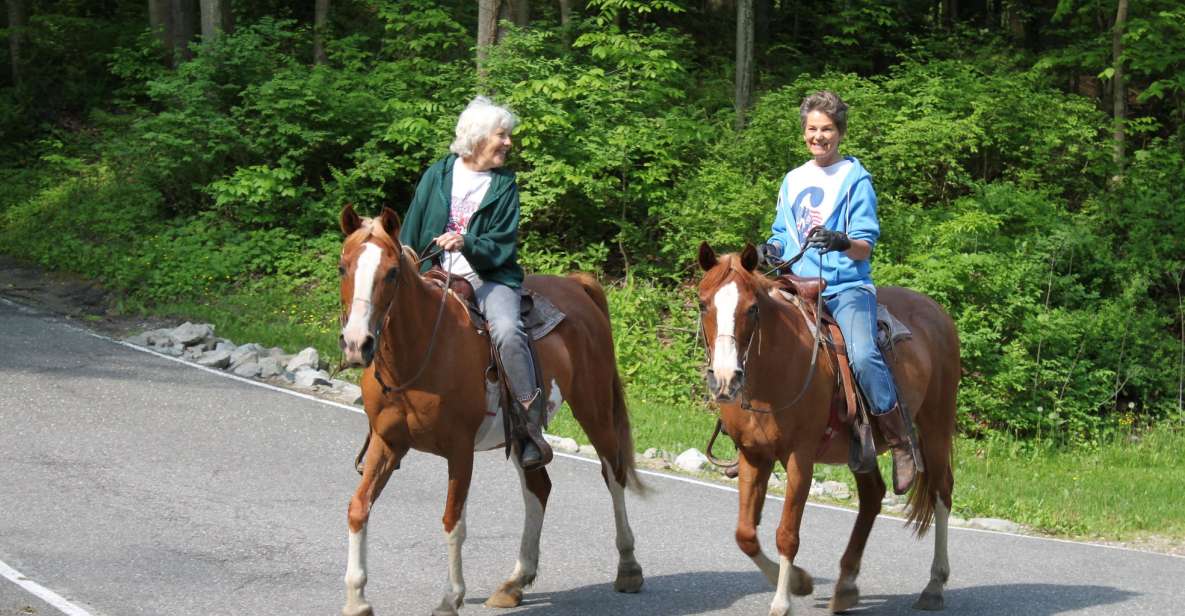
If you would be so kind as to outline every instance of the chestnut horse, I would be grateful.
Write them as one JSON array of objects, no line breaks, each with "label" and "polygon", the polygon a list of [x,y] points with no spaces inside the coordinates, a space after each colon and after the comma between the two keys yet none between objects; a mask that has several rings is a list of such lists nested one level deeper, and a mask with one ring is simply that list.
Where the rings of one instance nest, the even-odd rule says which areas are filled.
[{"label": "chestnut horse", "polygon": [[[355,616],[373,613],[363,593],[366,582],[366,529],[371,508],[404,456],[412,448],[442,456],[448,460],[448,487],[443,522],[449,562],[447,590],[435,614],[456,614],[466,592],[460,551],[466,535],[465,506],[476,451],[503,447],[502,417],[487,415],[484,376],[490,357],[488,338],[477,333],[462,301],[419,276],[415,252],[398,242],[399,217],[387,207],[376,219],[362,219],[347,205],[339,220],[346,237],[340,254],[341,300],[345,318],[341,341],[347,363],[365,366],[360,385],[370,430],[361,480],[348,509],[349,544],[344,615]],[[542,390],[552,413],[565,399],[598,454],[613,505],[619,563],[614,588],[621,592],[638,592],[643,582],[642,571],[634,556],[634,539],[627,517],[623,488],[640,489],[634,466],[634,450],[623,390],[616,366],[607,303],[600,285],[587,275],[563,277],[530,276],[524,285],[548,298],[568,316],[552,332],[536,343]],[[525,472],[517,465],[526,513],[518,560],[512,574],[485,603],[492,607],[515,607],[537,575],[540,533],[551,484],[545,468]]]},{"label": "chestnut horse", "polygon": [[[742,551],[749,556],[777,589],[768,614],[782,616],[792,613],[789,594],[804,595],[812,593],[812,577],[793,563],[800,544],[800,528],[815,463],[840,464],[848,461],[850,436],[846,426],[828,440],[829,408],[837,386],[835,367],[820,351],[813,374],[810,366],[815,337],[804,313],[776,294],[772,281],[754,271],[758,258],[751,244],[740,254],[717,255],[705,242],[699,250],[699,263],[705,274],[698,287],[702,327],[709,344],[721,421],[739,450],[739,511],[735,540]],[[902,404],[911,411],[917,430],[922,461],[909,501],[909,519],[920,536],[933,522],[935,543],[930,581],[913,607],[935,611],[943,608],[943,589],[949,575],[947,529],[953,483],[951,456],[960,361],[958,338],[952,319],[932,300],[916,292],[896,287],[879,287],[877,299],[912,330],[912,338],[898,343],[886,358],[894,372]],[[864,547],[886,491],[880,472],[856,474],[860,509],[840,566],[840,572],[829,607],[834,613],[857,605],[859,593],[856,583]],[[770,474],[777,461],[787,470],[786,497],[775,540],[781,562],[775,563],[763,553],[756,536]],[[883,439],[877,438],[878,453],[886,449]]]}]

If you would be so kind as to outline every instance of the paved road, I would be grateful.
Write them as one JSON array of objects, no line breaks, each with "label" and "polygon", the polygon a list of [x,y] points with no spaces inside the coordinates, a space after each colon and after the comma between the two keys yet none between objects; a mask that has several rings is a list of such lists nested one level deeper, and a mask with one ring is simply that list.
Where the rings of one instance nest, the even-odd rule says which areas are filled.
[{"label": "paved road", "polygon": [[[0,616],[73,614],[77,616],[262,614],[329,615],[341,608],[346,550],[345,506],[357,480],[351,461],[366,427],[362,414],[224,377],[115,343],[0,300],[0,575]],[[766,614],[772,591],[732,541],[737,496],[729,491],[656,475],[644,476],[654,493],[645,499],[630,496],[631,514],[647,585],[639,595],[618,595],[609,587],[615,568],[610,501],[594,464],[566,456],[550,466],[555,487],[544,532],[541,574],[516,614],[595,615]],[[948,614],[1172,614],[1185,604],[1185,559],[1087,545],[952,529]],[[446,558],[440,524],[445,472],[443,461],[414,452],[392,480],[371,521],[369,596],[380,614],[428,614],[445,586]],[[513,567],[522,515],[516,476],[497,454],[481,454],[471,495],[465,559],[469,596],[462,614],[492,614],[480,604]],[[871,537],[861,579],[866,614],[912,614],[911,603],[928,578],[931,540],[915,541],[899,524],[883,519]],[[795,599],[796,614],[823,614],[853,514],[813,505],[807,512],[800,563],[816,576],[815,596]],[[762,529],[768,547],[781,502],[770,499]],[[49,590],[58,603],[34,596],[35,589]],[[13,570],[29,579],[21,587]]]}]

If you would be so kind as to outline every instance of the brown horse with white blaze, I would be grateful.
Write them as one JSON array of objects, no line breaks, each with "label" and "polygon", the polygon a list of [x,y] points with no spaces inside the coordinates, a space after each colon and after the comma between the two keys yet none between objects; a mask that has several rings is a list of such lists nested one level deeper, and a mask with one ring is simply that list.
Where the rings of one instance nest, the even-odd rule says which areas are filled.
[{"label": "brown horse with white blaze", "polygon": [[[772,281],[754,271],[758,258],[751,244],[740,254],[717,255],[706,242],[699,250],[699,264],[705,273],[698,287],[703,331],[710,346],[716,396],[723,425],[739,449],[739,511],[735,538],[741,550],[750,557],[776,588],[769,616],[786,616],[792,612],[789,594],[806,595],[814,590],[811,576],[793,564],[800,545],[799,533],[815,463],[840,464],[848,462],[850,436],[846,425],[828,440],[829,408],[837,387],[836,368],[821,349],[812,371],[811,361],[816,340],[806,314],[778,295]],[[931,298],[899,287],[878,287],[877,299],[912,330],[912,338],[898,343],[886,359],[893,369],[901,403],[911,411],[918,435],[922,463],[909,500],[909,519],[920,536],[933,524],[935,541],[930,581],[913,607],[928,610],[943,609],[943,589],[949,575],[947,536],[953,481],[951,456],[960,365],[958,337],[952,320]],[[834,613],[855,607],[860,597],[856,582],[865,545],[886,489],[880,472],[855,474],[859,498],[859,512],[840,565],[840,572],[829,607]],[[756,536],[770,472],[779,461],[787,471],[786,496],[775,539],[781,562],[775,563],[763,553]],[[878,434],[877,450],[882,453],[887,447]]]},{"label": "brown horse with white blaze", "polygon": [[[410,448],[435,454],[448,460],[448,486],[443,522],[449,560],[448,588],[435,614],[456,614],[466,592],[460,555],[465,537],[465,505],[476,451],[503,447],[502,417],[487,414],[484,375],[490,358],[489,339],[474,330],[466,306],[450,293],[420,277],[415,253],[398,242],[399,217],[388,208],[376,219],[362,219],[347,205],[339,220],[346,237],[340,254],[341,299],[345,320],[340,338],[347,363],[365,367],[361,382],[370,431],[361,481],[348,507],[349,546],[344,616],[373,614],[364,592],[367,579],[366,528],[372,506]],[[614,588],[621,592],[638,592],[643,582],[642,571],[634,556],[634,539],[627,517],[624,488],[639,489],[630,426],[621,382],[617,372],[607,305],[601,286],[589,276],[575,275],[566,277],[530,276],[524,286],[546,297],[568,316],[549,334],[537,342],[543,396],[549,401],[549,414],[566,400],[599,456],[613,505],[619,563]],[[540,534],[551,483],[545,468],[524,472],[517,464],[526,512],[518,561],[511,575],[485,603],[493,608],[519,606],[524,588],[536,579]]]}]

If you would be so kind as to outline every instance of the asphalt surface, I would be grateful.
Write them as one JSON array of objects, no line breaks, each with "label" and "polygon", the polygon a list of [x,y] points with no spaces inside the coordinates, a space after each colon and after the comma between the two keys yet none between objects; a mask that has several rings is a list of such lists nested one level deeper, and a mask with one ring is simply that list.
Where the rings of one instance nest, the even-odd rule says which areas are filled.
[{"label": "asphalt surface", "polygon": [[[0,301],[0,570],[18,571],[28,582],[0,575],[0,616],[75,614],[79,616],[260,614],[335,615],[344,601],[347,502],[358,481],[351,462],[365,432],[365,417],[350,410],[227,378],[88,334],[74,325]],[[594,463],[561,456],[549,467],[554,485],[543,536],[540,576],[514,614],[605,615],[766,614],[773,590],[733,543],[737,496],[731,491],[652,474],[643,476],[652,494],[627,497],[646,583],[640,595],[619,595],[610,588],[616,565],[610,500]],[[1176,614],[1185,603],[1185,559],[1097,546],[952,528],[950,538],[952,574],[946,595],[948,614]],[[445,493],[445,464],[438,458],[412,452],[378,501],[370,524],[368,596],[379,614],[427,614],[438,603],[446,582],[447,559],[440,521]],[[516,474],[498,453],[479,454],[468,510],[468,537],[463,553],[468,593],[462,614],[493,614],[480,604],[513,569],[523,518]],[[911,604],[927,581],[933,539],[916,540],[899,522],[882,518],[872,532],[859,580],[864,602],[857,614],[914,614]],[[815,595],[794,600],[795,614],[823,614],[854,514],[812,505],[806,513],[799,563],[815,576]],[[761,531],[768,552],[782,502],[770,499]],[[64,599],[66,607],[33,595],[32,586]]]}]

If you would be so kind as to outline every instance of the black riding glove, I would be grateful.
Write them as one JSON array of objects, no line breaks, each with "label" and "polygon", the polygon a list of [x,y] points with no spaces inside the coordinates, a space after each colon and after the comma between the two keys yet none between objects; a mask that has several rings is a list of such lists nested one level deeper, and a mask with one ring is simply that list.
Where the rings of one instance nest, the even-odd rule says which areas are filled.
[{"label": "black riding glove", "polygon": [[756,246],[758,261],[758,265],[765,268],[773,268],[779,266],[782,262],[781,256],[783,251],[782,247],[776,243],[769,242]]},{"label": "black riding glove", "polygon": [[816,248],[822,252],[845,251],[851,248],[851,242],[846,233],[838,231],[834,231],[821,227],[815,227],[809,233],[806,239],[806,243],[808,247]]}]

